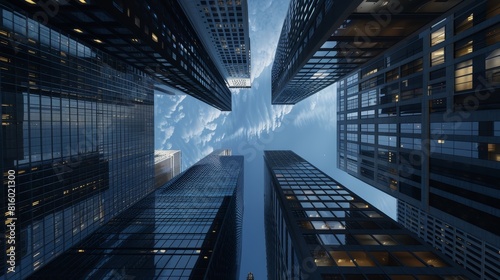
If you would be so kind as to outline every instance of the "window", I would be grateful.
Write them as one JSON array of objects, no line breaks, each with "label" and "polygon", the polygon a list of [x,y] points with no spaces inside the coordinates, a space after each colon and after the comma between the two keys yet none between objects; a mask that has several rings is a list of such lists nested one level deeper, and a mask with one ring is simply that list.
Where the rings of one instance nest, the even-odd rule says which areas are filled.
[{"label": "window", "polygon": [[362,119],[369,118],[374,118],[375,116],[375,110],[368,110],[366,111],[362,111],[361,113],[361,117]]},{"label": "window", "polygon": [[402,148],[416,150],[420,150],[421,148],[421,139],[417,138],[411,138],[401,137],[400,140],[400,147]]},{"label": "window", "polygon": [[446,83],[445,81],[437,83],[428,85],[428,94],[429,96],[435,94],[433,95],[446,92]]},{"label": "window", "polygon": [[444,26],[434,32],[431,33],[431,46],[434,46],[445,41],[445,28]]},{"label": "window", "polygon": [[347,131],[357,131],[358,129],[357,124],[348,124],[347,127]]},{"label": "window", "polygon": [[405,77],[414,73],[415,73],[419,72],[423,70],[423,62],[422,58],[420,58],[406,64],[402,66],[401,67],[401,77]]},{"label": "window", "polygon": [[445,59],[445,53],[444,48],[441,48],[437,50],[432,52],[431,53],[431,67],[434,66],[444,63]]},{"label": "window", "polygon": [[361,134],[361,142],[374,144],[375,138],[375,136],[373,135]]},{"label": "window", "polygon": [[486,31],[486,42],[488,46],[495,44],[499,42],[500,42],[500,25],[497,24],[497,25],[490,28]]},{"label": "window", "polygon": [[472,81],[472,77],[473,69],[472,60],[468,60],[463,62],[456,65],[455,76],[455,90],[457,91],[461,91],[465,90],[472,89],[473,85]]},{"label": "window", "polygon": [[357,119],[358,115],[358,113],[356,112],[352,113],[347,114],[347,118],[348,120],[353,119]]},{"label": "window", "polygon": [[363,93],[361,97],[361,107],[363,107],[372,106],[377,104],[377,90],[370,90],[370,91]]},{"label": "window", "polygon": [[473,26],[474,14],[472,13],[461,16],[456,20],[455,21],[455,34],[457,34],[470,28]]},{"label": "window", "polygon": [[401,133],[405,133],[420,134],[421,132],[421,124],[419,123],[401,123],[400,126]]},{"label": "window", "polygon": [[386,73],[386,82],[389,82],[395,80],[399,78],[399,69],[398,67],[394,69],[387,72]]},{"label": "window", "polygon": [[349,87],[347,90],[347,95],[351,95],[357,93],[358,91],[358,86],[351,86],[353,87]]},{"label": "window", "polygon": [[491,83],[497,84],[500,83],[500,49],[497,49],[491,53],[486,57],[485,64],[486,76],[487,80]]},{"label": "window", "polygon": [[378,138],[378,144],[380,145],[396,147],[396,142],[397,140],[395,136],[387,136],[379,135]]},{"label": "window", "polygon": [[350,86],[357,83],[358,81],[358,73],[357,73],[347,78],[347,86]]},{"label": "window", "polygon": [[378,127],[378,132],[382,132],[395,133],[397,132],[397,124],[379,124]]},{"label": "window", "polygon": [[468,54],[473,52],[473,40],[469,39],[468,39],[455,43],[455,57],[457,58]]},{"label": "window", "polygon": [[433,253],[431,252],[415,252],[415,255],[421,259],[430,266],[437,267],[446,267],[448,266],[445,261],[441,259]]},{"label": "window", "polygon": [[374,132],[374,129],[375,125],[373,124],[361,124],[361,131],[372,132]]},{"label": "window", "polygon": [[358,108],[358,97],[356,94],[355,96],[351,96],[347,98],[347,110],[356,109]]}]

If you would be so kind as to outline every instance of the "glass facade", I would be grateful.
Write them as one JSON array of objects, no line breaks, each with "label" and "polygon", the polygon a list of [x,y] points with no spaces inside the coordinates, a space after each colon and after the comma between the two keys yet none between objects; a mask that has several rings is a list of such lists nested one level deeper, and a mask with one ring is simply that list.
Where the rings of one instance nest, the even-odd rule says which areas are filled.
[{"label": "glass facade", "polygon": [[265,221],[268,279],[469,279],[468,273],[449,262],[439,253],[374,207],[291,151],[265,151]]},{"label": "glass facade", "polygon": [[229,87],[234,88],[250,87],[250,82],[251,63],[248,12],[248,7],[247,0],[227,1],[206,1],[198,0],[196,1],[179,1],[184,10],[198,32],[199,36],[209,53],[228,83]]},{"label": "glass facade", "polygon": [[179,91],[190,95],[220,110],[231,111],[231,93],[226,85],[226,82],[207,52],[186,15],[177,1],[136,0],[132,1],[115,0],[107,1],[88,0],[86,1],[53,1],[44,5],[34,5],[33,1],[10,1],[12,5],[16,5],[27,12],[36,20],[47,22],[89,45],[114,56],[127,63],[151,75],[157,84],[162,84],[168,88],[167,93],[174,94]]},{"label": "glass facade", "polygon": [[419,209],[401,200],[398,200],[398,221],[413,232],[436,248],[454,261],[470,270],[475,276],[487,279],[496,279],[500,271],[498,247],[486,242],[475,235],[470,234],[454,227],[442,220],[434,217]]},{"label": "glass facade", "polygon": [[[272,104],[294,104],[334,83],[361,65],[367,63],[389,48],[418,30],[432,20],[457,5],[460,1],[447,1],[438,3],[434,1],[360,1],[336,2],[331,0],[301,1],[291,1],[281,33],[272,69]],[[378,71],[383,65],[384,61],[378,61],[362,71],[361,78],[370,77],[361,83],[360,91],[384,82]],[[435,45],[445,39],[444,32],[436,32],[432,40]],[[421,61],[417,61],[407,66],[403,73],[409,74],[416,69]],[[444,59],[437,50],[433,59],[435,65],[442,63]],[[402,52],[399,56],[392,56],[392,64],[411,54]],[[387,63],[391,63],[390,58]]]},{"label": "glass facade", "polygon": [[[1,192],[0,205],[5,221],[2,227],[13,239],[2,238],[1,245],[0,274],[0,279],[23,279],[90,234],[103,224],[153,190],[154,185],[153,80],[146,74],[121,62],[114,58],[69,36],[49,28],[26,16],[2,5],[0,9],[0,95],[2,118],[1,141],[2,145],[0,157],[4,179],[4,187],[14,182],[13,193],[6,188]],[[9,266],[6,258],[11,259],[8,255],[15,253],[15,273],[7,273]],[[15,229],[6,227],[15,223]]]},{"label": "glass facade", "polygon": [[241,251],[241,232],[243,209],[243,156],[230,156],[227,150],[218,150],[209,155],[169,182],[138,202],[62,255],[34,274],[30,279],[51,279],[55,270],[60,279],[236,279],[239,275],[239,267]]},{"label": "glass facade", "polygon": [[[441,242],[438,247],[433,235],[422,235],[423,229],[418,230],[419,235],[445,253],[451,251],[454,259],[482,279],[496,279],[500,277],[498,268],[487,267],[486,263],[498,262],[500,255],[499,230],[495,225],[500,223],[499,192],[498,186],[500,165],[498,129],[500,104],[498,76],[500,63],[497,58],[500,51],[500,5],[496,1],[485,0],[481,1],[465,1],[452,10],[444,17],[437,19],[422,30],[367,64],[357,69],[338,82],[338,167],[352,175],[396,197],[404,204],[422,211],[421,215],[441,222],[496,249],[496,254],[483,254],[484,261],[471,265],[466,251],[453,245],[458,237],[454,235],[447,236],[454,242]],[[360,96],[361,100],[368,99],[373,93],[375,98],[371,105],[363,106],[361,110],[348,102],[352,96]],[[405,225],[422,224],[412,216],[400,214],[399,219]],[[374,114],[363,118],[363,111],[373,110]],[[360,126],[362,131],[348,131],[351,126]],[[373,65],[378,65],[376,73],[364,75],[373,71]],[[349,117],[361,111],[361,118]],[[428,224],[429,229],[434,231],[434,225]],[[371,78],[381,82],[372,83]]]}]

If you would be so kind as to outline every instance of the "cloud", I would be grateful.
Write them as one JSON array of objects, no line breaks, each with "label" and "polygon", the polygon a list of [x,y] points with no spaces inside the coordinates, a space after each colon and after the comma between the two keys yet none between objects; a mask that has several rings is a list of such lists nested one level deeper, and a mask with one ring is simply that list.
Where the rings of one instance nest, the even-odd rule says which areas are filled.
[{"label": "cloud", "polygon": [[329,128],[335,128],[336,126],[335,121],[334,123],[336,108],[336,84],[334,84],[295,105],[296,113],[293,118],[293,124],[298,127],[302,127],[314,124],[320,124]]},{"label": "cloud", "polygon": [[231,140],[256,139],[265,133],[270,133],[282,127],[287,116],[294,110],[292,106],[271,106],[270,101],[271,81],[271,68],[283,21],[286,11],[283,7],[288,7],[289,0],[257,0],[248,2],[252,58],[252,89],[231,89],[233,100],[233,112],[221,112],[187,95],[157,95],[155,99],[155,121],[157,125],[157,143],[161,143],[161,148],[178,149],[182,150],[183,156],[183,167],[185,168],[193,164],[213,150],[226,147]]},{"label": "cloud", "polygon": [[168,144],[167,143],[167,142],[173,134],[175,130],[175,127],[171,126],[169,126],[162,130],[161,130],[164,134],[164,139],[162,143],[162,145]]},{"label": "cloud", "polygon": [[252,82],[258,78],[266,67],[272,64],[284,17],[286,10],[282,7],[288,7],[289,0],[270,1],[263,0],[259,1],[248,1],[249,13],[249,22],[250,36],[252,39],[251,45],[252,59]]}]

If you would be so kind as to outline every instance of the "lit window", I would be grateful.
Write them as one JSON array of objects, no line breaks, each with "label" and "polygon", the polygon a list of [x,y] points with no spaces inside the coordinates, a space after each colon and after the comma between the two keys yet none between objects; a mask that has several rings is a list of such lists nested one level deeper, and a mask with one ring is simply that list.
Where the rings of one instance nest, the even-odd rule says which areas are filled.
[{"label": "lit window", "polygon": [[355,266],[355,265],[351,259],[345,251],[330,251],[330,254],[333,258],[335,262],[338,266]]},{"label": "lit window", "polygon": [[457,34],[470,28],[473,26],[474,14],[472,13],[470,14],[460,18],[455,21],[455,34]]},{"label": "lit window", "polygon": [[473,52],[473,40],[467,40],[467,41],[455,43],[455,57],[460,57],[468,54]]},{"label": "lit window", "polygon": [[457,91],[461,91],[471,89],[473,85],[472,78],[473,69],[472,60],[468,60],[463,62],[456,65],[455,76],[455,90]]},{"label": "lit window", "polygon": [[445,41],[445,27],[443,27],[432,33],[431,34],[431,46],[433,46]]},{"label": "lit window", "polygon": [[445,53],[444,48],[441,48],[437,50],[432,52],[431,53],[431,66],[435,66],[444,63],[445,59]]},{"label": "lit window", "polygon": [[434,267],[444,267],[448,266],[445,262],[433,253],[431,252],[415,252],[415,255],[421,259],[428,265]]},{"label": "lit window", "polygon": [[152,40],[155,42],[158,42],[158,37],[153,33],[151,33]]}]

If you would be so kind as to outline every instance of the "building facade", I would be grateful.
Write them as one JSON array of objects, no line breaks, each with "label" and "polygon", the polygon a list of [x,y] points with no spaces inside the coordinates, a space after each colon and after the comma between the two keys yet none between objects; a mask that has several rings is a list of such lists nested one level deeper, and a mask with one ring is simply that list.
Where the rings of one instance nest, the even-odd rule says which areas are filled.
[{"label": "building facade", "polygon": [[176,176],[181,173],[181,165],[182,167],[181,158],[181,150],[155,150],[154,154],[155,156],[155,163],[154,161],[155,169],[155,189],[163,185],[170,180]]},{"label": "building facade", "polygon": [[407,203],[402,200],[398,200],[397,210],[398,216],[398,222],[415,233],[434,247],[459,264],[465,267],[476,276],[485,279],[496,279],[499,274],[499,247],[479,238],[477,234],[470,233],[455,227],[446,222],[446,220],[437,218]]},{"label": "building facade", "polygon": [[34,274],[30,279],[50,279],[56,270],[59,279],[225,279],[237,279],[239,275],[239,268],[241,252],[241,233],[243,209],[243,156],[232,156],[229,150],[217,150],[200,161],[113,219],[96,232]]},{"label": "building facade", "polygon": [[437,251],[368,203],[291,151],[265,151],[265,224],[268,279],[470,279],[468,272],[460,268]]},{"label": "building facade", "polygon": [[153,79],[145,73],[71,37],[48,27],[12,8],[1,3],[0,8],[0,95],[2,120],[0,157],[5,188],[1,193],[0,206],[3,217],[2,229],[6,234],[1,237],[0,251],[5,252],[0,255],[0,279],[23,279],[46,264],[83,239],[120,212],[137,202],[154,188]]},{"label": "building facade", "polygon": [[332,84],[348,73],[367,62],[461,2],[457,0],[447,1],[417,1],[407,0],[373,1],[363,0],[336,2],[332,0],[320,0],[308,1],[292,0],[290,4],[282,29],[275,56],[272,69],[272,104],[294,104]]},{"label": "building facade", "polygon": [[47,3],[31,1],[9,1],[12,5],[16,5],[25,11],[36,21],[44,22],[65,32],[87,44],[113,56],[149,74],[155,78],[155,82],[174,88],[168,92],[182,91],[220,110],[231,111],[231,94],[223,77],[205,49],[195,30],[179,4],[180,1],[159,1],[153,0],[139,1],[105,0],[107,1],[88,0],[86,1],[51,1]]},{"label": "building facade", "polygon": [[251,86],[251,81],[250,77],[251,69],[250,43],[248,17],[248,5],[246,0],[226,1],[181,1],[179,2],[193,25],[205,47],[221,73],[231,88],[247,88]]},{"label": "building facade", "polygon": [[465,1],[443,16],[431,22],[423,29],[363,66],[352,72],[338,82],[338,168],[399,199],[399,221],[482,279],[498,279],[500,275],[500,237],[500,230],[496,226],[500,221],[500,191],[498,187],[500,163],[500,101],[498,93],[500,89],[500,4],[496,1]]}]

